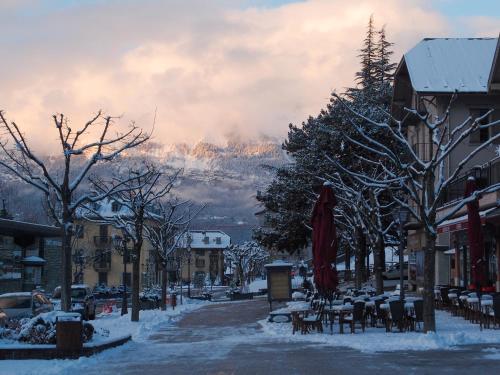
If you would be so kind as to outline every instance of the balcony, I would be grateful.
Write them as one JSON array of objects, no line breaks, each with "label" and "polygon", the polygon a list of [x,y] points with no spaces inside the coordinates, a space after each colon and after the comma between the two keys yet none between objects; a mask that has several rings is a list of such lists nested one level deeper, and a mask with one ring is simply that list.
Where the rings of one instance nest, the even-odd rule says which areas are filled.
[{"label": "balcony", "polygon": [[461,199],[464,197],[466,182],[469,177],[475,177],[477,185],[479,189],[483,189],[487,187],[500,182],[500,158],[495,158],[489,162],[477,167],[471,169],[465,174],[459,177],[450,183],[446,189],[444,198],[441,205],[444,205]]},{"label": "balcony", "polygon": [[111,270],[111,262],[107,260],[99,260],[94,262],[94,268],[96,272],[107,272]]},{"label": "balcony", "polygon": [[109,247],[113,244],[112,237],[108,236],[94,236],[94,245],[98,247],[104,247],[108,248]]},{"label": "balcony", "polygon": [[430,161],[432,156],[434,155],[433,151],[434,149],[434,145],[430,143],[416,143],[412,145],[412,148],[415,153],[422,161],[426,162]]}]

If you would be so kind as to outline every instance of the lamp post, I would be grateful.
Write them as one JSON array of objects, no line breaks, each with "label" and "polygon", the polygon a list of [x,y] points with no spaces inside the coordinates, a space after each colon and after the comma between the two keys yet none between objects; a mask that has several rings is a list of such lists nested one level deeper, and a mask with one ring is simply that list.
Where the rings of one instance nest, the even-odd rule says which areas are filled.
[{"label": "lamp post", "polygon": [[394,220],[399,224],[400,243],[399,244],[399,260],[400,282],[400,300],[403,300],[405,296],[404,287],[404,243],[403,239],[404,233],[404,224],[408,221],[409,215],[409,210],[404,207],[400,207],[392,212]]},{"label": "lamp post", "polygon": [[115,248],[122,253],[123,259],[123,277],[122,275],[123,285],[122,305],[121,314],[122,316],[128,314],[127,287],[126,277],[127,275],[127,263],[129,259],[128,253],[128,249],[127,244],[129,239],[126,235],[123,239],[121,236],[115,236],[113,239]]}]

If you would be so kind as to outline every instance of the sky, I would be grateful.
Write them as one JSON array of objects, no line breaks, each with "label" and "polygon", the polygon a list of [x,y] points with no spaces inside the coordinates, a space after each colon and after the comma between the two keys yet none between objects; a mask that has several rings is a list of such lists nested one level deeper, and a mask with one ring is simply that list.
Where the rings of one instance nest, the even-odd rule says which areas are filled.
[{"label": "sky", "polygon": [[205,141],[222,144],[232,138],[255,139],[266,137],[281,140],[286,136],[289,123],[299,124],[325,106],[332,90],[340,91],[353,84],[353,75],[359,67],[358,54],[369,17],[373,14],[377,28],[385,26],[389,40],[394,42],[394,60],[398,62],[403,53],[425,37],[497,37],[500,31],[500,0],[308,0],[298,1],[276,0],[107,0],[0,0],[0,46],[2,53],[0,76],[0,108],[23,129],[29,141],[42,151],[53,152],[57,138],[50,119],[53,113],[65,113],[73,127],[79,127],[99,109],[118,118],[116,126],[123,129],[132,121],[146,129],[154,129],[155,141],[166,144]]}]

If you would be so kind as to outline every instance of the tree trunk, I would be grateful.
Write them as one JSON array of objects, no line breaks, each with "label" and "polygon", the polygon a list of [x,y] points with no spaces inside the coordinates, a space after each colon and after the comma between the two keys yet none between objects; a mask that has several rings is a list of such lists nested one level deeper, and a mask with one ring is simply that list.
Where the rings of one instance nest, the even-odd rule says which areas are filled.
[{"label": "tree trunk", "polygon": [[351,254],[350,256],[350,250],[349,246],[346,246],[345,249],[345,266],[344,281],[346,282],[350,281],[350,271],[351,273],[350,265],[351,261],[350,263]]},{"label": "tree trunk", "polygon": [[162,276],[161,295],[161,310],[166,310],[166,302],[167,290],[168,274],[165,266],[163,266],[162,271]]},{"label": "tree trunk", "polygon": [[376,284],[376,294],[382,294],[384,290],[384,286],[383,277],[385,257],[384,254],[385,246],[383,238],[379,235],[378,237],[374,251],[374,268]]},{"label": "tree trunk", "polygon": [[139,298],[140,278],[140,259],[141,245],[134,243],[134,258],[132,268],[132,308],[131,321],[139,321],[140,302]]},{"label": "tree trunk", "polygon": [[71,244],[72,238],[71,234],[67,228],[62,228],[62,246],[61,257],[62,261],[61,280],[61,307],[62,311],[69,312],[71,309],[71,294],[72,272],[72,248]]},{"label": "tree trunk", "polygon": [[435,279],[435,248],[436,236],[426,230],[425,234],[426,238],[426,244],[424,256],[424,279],[423,304],[424,332],[436,332],[435,317],[434,293]]},{"label": "tree trunk", "polygon": [[356,265],[355,272],[355,288],[360,289],[364,280],[365,274],[365,261],[366,243],[365,236],[361,227],[357,227],[356,230],[357,234],[357,238],[358,248],[355,255],[355,261]]}]

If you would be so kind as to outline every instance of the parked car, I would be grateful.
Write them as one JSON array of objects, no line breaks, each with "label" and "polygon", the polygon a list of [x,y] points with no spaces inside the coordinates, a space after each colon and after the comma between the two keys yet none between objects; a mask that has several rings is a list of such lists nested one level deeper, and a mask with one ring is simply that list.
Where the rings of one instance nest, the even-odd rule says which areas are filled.
[{"label": "parked car", "polygon": [[[75,284],[71,286],[71,311],[81,313],[83,320],[94,320],[96,312],[96,305],[95,298],[90,287],[85,284]],[[57,286],[52,296],[52,301],[55,306],[55,309],[61,309],[61,304],[60,300],[61,296],[61,287]]]},{"label": "parked car", "polygon": [[37,291],[33,292],[24,292],[8,293],[0,295],[0,325],[5,325],[8,319],[16,319],[33,317],[41,313],[48,312],[53,310],[53,305],[43,293]]},{"label": "parked car", "polygon": [[[396,263],[392,265],[382,274],[384,279],[399,279],[400,277],[400,270],[399,263]],[[406,261],[403,266],[403,274],[405,279],[409,278],[408,277],[408,264]]]}]

